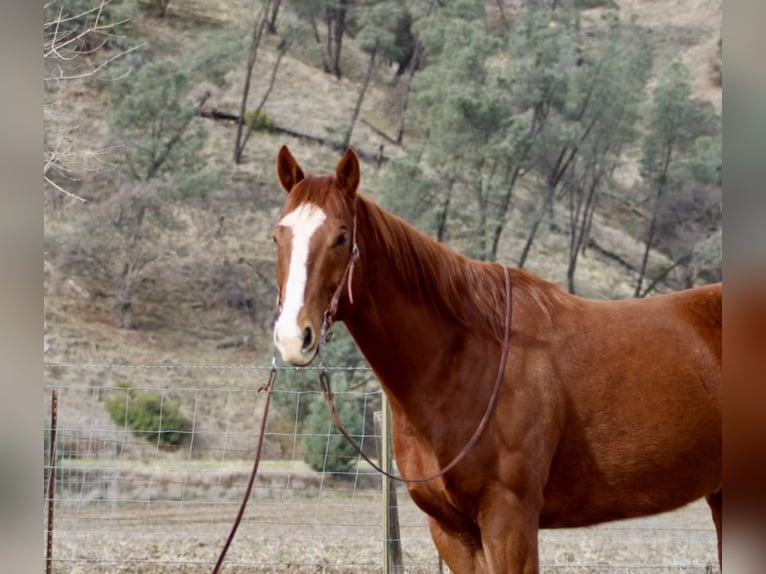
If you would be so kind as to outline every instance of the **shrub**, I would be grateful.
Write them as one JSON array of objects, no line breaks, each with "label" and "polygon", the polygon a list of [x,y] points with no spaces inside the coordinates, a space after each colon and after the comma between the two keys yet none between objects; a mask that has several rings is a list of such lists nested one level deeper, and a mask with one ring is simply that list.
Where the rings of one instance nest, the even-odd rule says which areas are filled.
[{"label": "shrub", "polygon": [[119,384],[120,390],[105,401],[105,406],[112,419],[119,425],[123,425],[135,432],[139,433],[150,442],[158,442],[166,446],[179,446],[189,426],[187,419],[183,414],[177,401],[165,398],[162,393],[156,391],[142,390],[135,390],[128,384]]},{"label": "shrub", "polygon": [[[305,422],[305,435],[303,439],[304,455],[304,461],[313,469],[320,472],[330,472],[337,475],[342,475],[355,469],[358,457],[357,452],[335,428],[330,417],[327,405],[323,398],[318,398],[311,403],[310,413]],[[336,407],[339,416],[349,434],[358,441],[362,431],[362,416],[352,400],[343,400],[342,396],[336,394]]]},{"label": "shrub", "polygon": [[203,150],[207,135],[199,117],[199,103],[190,96],[193,80],[182,65],[172,60],[157,58],[145,61],[146,53],[123,59],[121,69],[128,70],[133,65],[141,65],[130,77],[131,81],[115,82],[112,87],[108,116],[108,124],[113,136],[119,141],[124,154],[123,171],[132,180],[145,182],[154,179],[173,181],[184,197],[203,197],[217,185],[223,173],[206,164]]},{"label": "shrub", "polygon": [[270,132],[274,130],[274,124],[273,119],[262,110],[250,110],[245,113],[245,125],[252,125],[254,131],[261,131]]}]

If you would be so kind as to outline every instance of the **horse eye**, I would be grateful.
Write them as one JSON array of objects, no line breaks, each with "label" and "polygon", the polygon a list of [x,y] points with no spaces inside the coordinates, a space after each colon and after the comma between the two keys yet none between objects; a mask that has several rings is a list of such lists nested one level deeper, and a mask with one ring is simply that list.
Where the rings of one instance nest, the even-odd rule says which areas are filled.
[{"label": "horse eye", "polygon": [[277,243],[276,235],[275,237],[273,234],[271,238],[274,243]]},{"label": "horse eye", "polygon": [[347,238],[346,233],[341,233],[336,240],[335,245],[336,247],[341,246],[343,246],[346,242]]}]

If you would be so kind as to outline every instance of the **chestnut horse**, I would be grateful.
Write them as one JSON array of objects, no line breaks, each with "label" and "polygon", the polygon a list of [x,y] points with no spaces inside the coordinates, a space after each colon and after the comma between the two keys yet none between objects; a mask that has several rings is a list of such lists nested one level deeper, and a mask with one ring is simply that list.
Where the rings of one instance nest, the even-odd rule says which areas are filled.
[{"label": "chestnut horse", "polygon": [[[324,315],[333,298],[337,301],[336,319],[343,321],[376,374],[390,402],[395,460],[402,477],[413,479],[433,475],[450,463],[468,442],[485,413],[497,379],[501,384],[490,420],[473,446],[453,469],[428,482],[407,483],[412,499],[429,517],[430,531],[439,553],[454,573],[538,573],[538,529],[582,526],[672,510],[704,496],[710,506],[717,531],[720,562],[722,498],[721,330],[722,286],[717,284],[644,299],[603,301],[581,299],[523,270],[510,269],[512,320],[510,336],[504,339],[506,295],[505,269],[501,265],[472,260],[431,239],[357,191],[360,177],[358,157],[349,148],[331,176],[307,176],[284,145],[278,153],[277,174],[287,198],[274,232],[278,255],[279,315],[273,336],[283,359],[296,366],[308,365],[318,353]],[[508,358],[498,380],[497,371],[505,340]]]}]

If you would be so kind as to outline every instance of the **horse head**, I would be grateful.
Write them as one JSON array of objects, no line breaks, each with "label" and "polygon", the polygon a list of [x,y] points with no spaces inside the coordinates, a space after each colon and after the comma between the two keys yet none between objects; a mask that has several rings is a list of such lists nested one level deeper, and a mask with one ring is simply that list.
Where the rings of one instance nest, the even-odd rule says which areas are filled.
[{"label": "horse head", "polygon": [[355,249],[355,211],[360,173],[357,155],[349,148],[338,162],[334,176],[306,176],[286,146],[281,147],[277,161],[277,174],[282,187],[287,193],[287,198],[273,233],[273,239],[277,246],[278,316],[274,331],[274,341],[284,360],[296,366],[307,366],[315,357],[319,348],[323,325],[329,311],[331,321],[344,281],[349,281]]}]

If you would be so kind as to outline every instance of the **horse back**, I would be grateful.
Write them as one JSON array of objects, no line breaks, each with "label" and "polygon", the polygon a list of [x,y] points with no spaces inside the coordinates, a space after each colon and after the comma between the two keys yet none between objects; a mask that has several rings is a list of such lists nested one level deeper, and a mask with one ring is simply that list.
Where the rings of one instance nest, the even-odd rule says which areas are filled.
[{"label": "horse back", "polygon": [[715,356],[720,368],[722,352],[722,283],[716,283],[681,292],[677,295],[681,301],[678,305],[683,305],[686,310],[687,321],[695,329],[701,340],[705,342],[713,355]]},{"label": "horse back", "polygon": [[557,410],[562,430],[552,458],[541,521],[542,526],[577,526],[670,510],[713,492],[721,482],[721,358],[722,289],[720,283],[651,298],[619,301],[587,301],[553,319],[558,328],[550,373],[557,387]]}]

